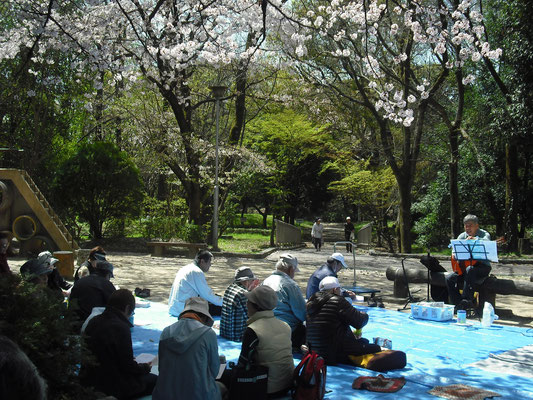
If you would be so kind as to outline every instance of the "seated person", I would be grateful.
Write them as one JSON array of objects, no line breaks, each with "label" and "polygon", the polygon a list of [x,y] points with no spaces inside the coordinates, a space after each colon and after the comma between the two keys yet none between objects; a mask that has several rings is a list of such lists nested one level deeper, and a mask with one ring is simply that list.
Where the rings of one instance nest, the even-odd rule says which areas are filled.
[{"label": "seated person", "polygon": [[0,399],[13,400],[45,400],[47,386],[45,380],[40,376],[36,367],[23,351],[12,341],[5,336],[0,336]]},{"label": "seated person", "polygon": [[293,348],[298,349],[305,341],[305,328],[304,324],[306,313],[306,305],[301,291],[294,279],[295,273],[299,271],[297,258],[289,254],[280,255],[280,257],[276,264],[276,271],[270,276],[264,280],[263,284],[272,288],[276,293],[278,298],[278,302],[273,312],[277,318],[287,323],[291,328],[291,339]]},{"label": "seated person", "polygon": [[209,309],[211,314],[216,316],[221,314],[222,298],[214,293],[207,283],[205,275],[209,270],[211,266],[213,256],[208,250],[200,250],[197,254],[193,262],[184,266],[177,272],[170,292],[168,304],[169,304],[169,313],[174,316],[178,317],[182,312],[186,301],[191,297],[202,297],[210,303]]},{"label": "seated person", "polygon": [[[323,279],[319,285],[320,290],[311,296],[307,304],[307,342],[313,350],[323,357],[328,365],[334,365],[338,363],[353,364],[349,356],[358,356],[380,352],[382,348],[375,344],[371,344],[368,340],[361,337],[361,329],[368,323],[368,314],[356,310],[340,293],[341,289],[337,278],[331,276]],[[351,327],[355,328],[357,333],[352,332]]]},{"label": "seated person", "polygon": [[11,272],[7,260],[7,251],[10,245],[11,240],[12,236],[11,232],[6,231],[2,231],[0,234],[0,274],[10,274]]},{"label": "seated person", "polygon": [[72,284],[68,283],[60,274],[55,265],[59,260],[53,257],[50,251],[45,251],[38,254],[38,261],[41,263],[47,263],[52,268],[52,272],[48,276],[48,287],[53,290],[60,291],[67,298],[70,294]]},{"label": "seated person", "polygon": [[120,289],[113,292],[103,313],[93,318],[86,327],[85,334],[88,347],[96,358],[97,365],[83,365],[81,375],[83,384],[94,387],[96,390],[119,399],[127,399],[145,396],[151,394],[158,376],[150,373],[151,364],[140,364],[135,361],[132,348],[131,331],[132,324],[128,321],[135,309],[135,299],[132,293],[126,289]]},{"label": "seated person", "polygon": [[247,300],[245,296],[245,293],[255,288],[259,282],[255,277],[252,271],[249,267],[241,267],[235,271],[234,281],[226,290],[224,294],[223,299],[220,327],[220,336],[233,341],[241,341],[243,332],[246,328],[246,321],[248,317],[246,305]]},{"label": "seated person", "polygon": [[[491,265],[489,261],[481,260],[465,260],[457,261],[452,255],[452,265],[454,272],[446,276],[446,284],[450,299],[450,304],[456,305],[458,309],[466,309],[473,307],[474,289],[473,285],[479,280],[488,276],[491,270]],[[490,234],[486,231],[479,228],[478,218],[475,215],[469,214],[464,217],[464,226],[465,232],[461,233],[457,238],[459,240],[485,240],[490,241]],[[459,292],[462,288],[462,294]]]},{"label": "seated person", "polygon": [[76,281],[83,277],[87,276],[91,274],[95,267],[96,261],[100,260],[102,261],[106,261],[106,253],[101,246],[97,246],[90,250],[88,260],[84,261],[76,270],[74,276],[74,281]]},{"label": "seated person", "polygon": [[[337,274],[342,268],[347,268],[344,257],[341,253],[334,253],[329,257],[328,257],[325,264],[320,267],[313,273],[309,279],[306,292],[306,296],[308,299],[315,293],[319,291],[319,284],[321,280],[328,276],[338,277]],[[343,290],[342,295],[346,297],[350,297],[355,300],[355,294],[350,291]]]},{"label": "seated person", "polygon": [[23,279],[41,287],[48,287],[48,278],[51,273],[53,269],[48,262],[42,262],[38,259],[31,259],[26,262],[20,267],[20,273]]},{"label": "seated person", "polygon": [[248,357],[252,349],[254,349],[254,363],[268,367],[268,373],[267,394],[272,397],[285,394],[291,389],[293,382],[294,361],[292,356],[291,341],[291,331],[289,325],[275,317],[273,310],[278,303],[278,297],[273,289],[268,286],[264,285],[244,294],[247,299],[248,317],[248,326],[243,335],[241,351],[238,363],[242,367],[249,363]]},{"label": "seated person", "polygon": [[220,361],[216,333],[211,328],[214,321],[209,313],[208,302],[200,297],[191,297],[186,302],[177,322],[165,328],[161,335],[159,345],[159,375],[156,386],[152,395],[152,400],[162,400],[183,398],[189,400],[217,400],[221,399],[222,384],[215,381],[220,367]]},{"label": "seated person", "polygon": [[91,314],[93,307],[105,307],[110,297],[116,289],[109,279],[113,276],[113,265],[106,261],[97,260],[93,273],[88,276],[82,278],[75,282],[71,292],[69,304],[79,308],[77,311],[81,324]]}]

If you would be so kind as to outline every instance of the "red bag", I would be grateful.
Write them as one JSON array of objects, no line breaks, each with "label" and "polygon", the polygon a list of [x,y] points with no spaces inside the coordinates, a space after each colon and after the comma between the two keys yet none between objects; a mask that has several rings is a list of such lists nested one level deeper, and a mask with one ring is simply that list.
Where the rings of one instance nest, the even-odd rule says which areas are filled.
[{"label": "red bag", "polygon": [[323,358],[313,351],[309,351],[295,369],[294,372],[295,389],[293,395],[293,399],[300,400],[323,400],[325,393],[325,389],[327,369],[326,364]]}]

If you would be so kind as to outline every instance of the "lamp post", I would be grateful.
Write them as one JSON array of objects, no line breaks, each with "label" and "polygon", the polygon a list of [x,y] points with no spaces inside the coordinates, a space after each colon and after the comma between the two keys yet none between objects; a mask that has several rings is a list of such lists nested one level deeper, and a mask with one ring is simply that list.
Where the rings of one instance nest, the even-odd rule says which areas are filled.
[{"label": "lamp post", "polygon": [[224,86],[209,86],[210,89],[215,100],[216,112],[216,135],[215,158],[215,182],[213,200],[213,205],[212,244],[214,250],[219,250],[218,245],[218,211],[219,189],[218,179],[219,169],[219,130],[220,108],[220,103],[221,99],[224,95],[227,88]]}]

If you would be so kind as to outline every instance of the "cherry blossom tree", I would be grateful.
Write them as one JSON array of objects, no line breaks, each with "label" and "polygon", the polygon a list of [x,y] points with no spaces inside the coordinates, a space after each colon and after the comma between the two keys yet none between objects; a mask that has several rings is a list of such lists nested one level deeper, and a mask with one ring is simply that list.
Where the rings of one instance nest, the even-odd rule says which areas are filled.
[{"label": "cherry blossom tree", "polygon": [[462,70],[466,63],[475,63],[484,58],[495,60],[500,56],[500,50],[493,50],[484,38],[483,18],[476,1],[417,0],[385,1],[348,1],[334,0],[330,2],[301,0],[293,3],[294,8],[290,11],[279,8],[289,22],[282,27],[281,39],[289,61],[302,78],[340,98],[349,100],[356,106],[366,107],[378,127],[382,151],[396,178],[400,195],[399,225],[401,251],[409,252],[411,248],[411,194],[425,121],[430,107],[439,108],[435,98],[442,93],[448,74],[453,71],[459,77],[461,86],[473,82],[474,74],[462,76]]},{"label": "cherry blossom tree", "polygon": [[[88,95],[86,107],[92,109],[92,102],[98,106],[97,95],[104,86],[120,83],[122,90],[127,92],[132,85],[142,80],[159,92],[173,116],[175,123],[170,132],[160,132],[162,140],[157,142],[157,151],[179,179],[184,189],[189,207],[189,220],[201,223],[201,204],[211,192],[211,171],[206,160],[212,138],[212,129],[202,129],[195,118],[196,113],[207,104],[214,102],[209,91],[209,86],[218,83],[215,72],[227,69],[234,64],[239,64],[239,112],[243,113],[242,94],[246,85],[245,71],[248,62],[261,55],[258,46],[264,39],[263,10],[256,2],[229,0],[218,1],[124,0],[95,0],[58,2],[54,0],[16,0],[5,2],[12,23],[0,35],[0,60],[26,56],[28,60],[43,60],[50,50],[65,52],[71,59],[71,68],[84,76],[91,74],[94,80],[92,94]],[[237,120],[242,126],[242,119],[237,115]],[[198,76],[204,79],[199,86]],[[236,142],[237,132],[231,136]],[[223,82],[231,87],[231,82]],[[233,95],[229,91],[227,99]]]}]

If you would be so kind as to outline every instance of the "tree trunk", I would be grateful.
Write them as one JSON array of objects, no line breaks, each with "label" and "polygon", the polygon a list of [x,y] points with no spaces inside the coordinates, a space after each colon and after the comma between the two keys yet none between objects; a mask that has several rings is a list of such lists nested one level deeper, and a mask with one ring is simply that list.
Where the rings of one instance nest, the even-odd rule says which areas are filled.
[{"label": "tree trunk", "polygon": [[510,251],[517,251],[518,247],[518,202],[518,187],[519,183],[518,170],[518,161],[517,146],[511,138],[511,142],[506,144],[506,201],[505,224],[505,234],[509,252]]},{"label": "tree trunk", "polygon": [[454,129],[450,132],[449,141],[450,145],[451,157],[449,164],[449,180],[450,202],[450,211],[451,237],[456,238],[461,232],[461,227],[459,205],[458,175],[459,151],[458,141],[459,135],[458,129]]},{"label": "tree trunk", "polygon": [[399,251],[402,253],[410,253],[412,248],[411,237],[411,225],[412,221],[411,208],[412,199],[411,194],[411,179],[399,176],[396,176],[397,179],[400,197],[399,222],[399,230],[400,234],[399,243]]}]

